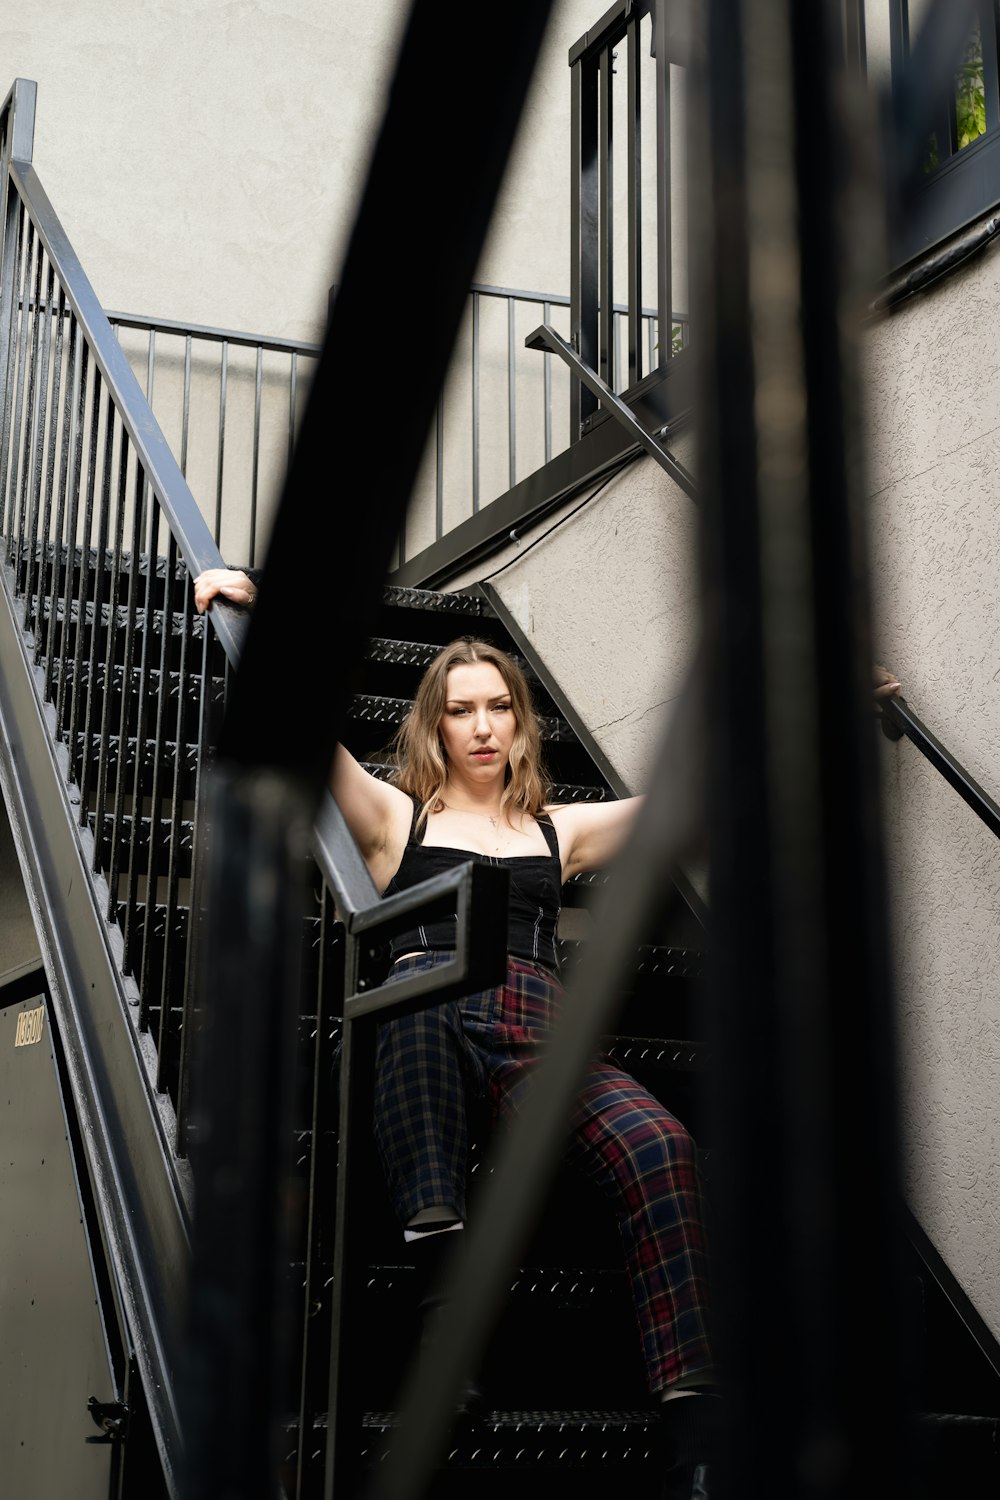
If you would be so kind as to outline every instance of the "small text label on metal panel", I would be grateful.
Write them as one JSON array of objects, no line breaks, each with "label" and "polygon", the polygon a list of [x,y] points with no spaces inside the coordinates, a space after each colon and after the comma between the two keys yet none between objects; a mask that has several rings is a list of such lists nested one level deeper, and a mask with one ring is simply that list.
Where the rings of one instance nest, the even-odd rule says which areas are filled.
[{"label": "small text label on metal panel", "polygon": [[27,1046],[40,1042],[43,1032],[44,1004],[33,1010],[22,1012],[18,1015],[17,1020],[15,1040],[15,1047]]}]

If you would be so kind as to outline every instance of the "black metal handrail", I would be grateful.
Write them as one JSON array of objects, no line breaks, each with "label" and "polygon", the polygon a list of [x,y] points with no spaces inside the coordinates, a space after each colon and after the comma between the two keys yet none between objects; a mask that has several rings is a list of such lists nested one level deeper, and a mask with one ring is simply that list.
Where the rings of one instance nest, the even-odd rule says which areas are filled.
[{"label": "black metal handrail", "polygon": [[1000,806],[976,781],[917,716],[902,697],[895,696],[885,699],[882,706],[882,729],[888,738],[897,740],[905,735],[953,788],[995,837],[1000,837]]}]

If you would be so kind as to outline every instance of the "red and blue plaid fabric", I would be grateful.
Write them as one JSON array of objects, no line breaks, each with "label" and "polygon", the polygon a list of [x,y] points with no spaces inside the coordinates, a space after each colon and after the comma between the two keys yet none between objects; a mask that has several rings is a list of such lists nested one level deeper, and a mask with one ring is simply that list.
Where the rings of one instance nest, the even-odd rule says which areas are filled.
[{"label": "red and blue plaid fabric", "polygon": [[[437,1206],[466,1217],[467,1091],[489,1100],[495,1117],[510,1118],[518,1112],[563,993],[558,981],[545,968],[511,958],[505,985],[383,1025],[379,1030],[375,1110],[376,1137],[396,1211],[404,1225],[419,1211]],[[574,1113],[568,1159],[599,1184],[612,1202],[618,1218],[651,1390],[656,1393],[712,1364],[708,1338],[708,1280],[699,1174],[694,1143],[683,1126],[635,1079],[606,1060],[598,1059],[589,1070]],[[393,967],[393,979],[442,961],[447,954],[427,953],[402,959]]]}]

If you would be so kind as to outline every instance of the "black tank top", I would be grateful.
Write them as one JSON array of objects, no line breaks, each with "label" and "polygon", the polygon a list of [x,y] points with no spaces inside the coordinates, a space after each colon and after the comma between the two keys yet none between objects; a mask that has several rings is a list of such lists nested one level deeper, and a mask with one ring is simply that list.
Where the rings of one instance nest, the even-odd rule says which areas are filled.
[{"label": "black tank top", "polygon": [[[562,871],[557,836],[550,819],[544,814],[536,819],[550,851],[548,855],[498,857],[446,846],[426,846],[418,841],[415,828],[420,805],[415,800],[409,838],[399,868],[384,892],[386,896],[405,890],[428,878],[469,862],[507,868],[510,872],[508,916],[508,951],[511,956],[540,964],[557,973],[556,929],[561,906]],[[417,951],[453,950],[456,945],[454,916],[414,928],[391,940],[391,959]]]}]

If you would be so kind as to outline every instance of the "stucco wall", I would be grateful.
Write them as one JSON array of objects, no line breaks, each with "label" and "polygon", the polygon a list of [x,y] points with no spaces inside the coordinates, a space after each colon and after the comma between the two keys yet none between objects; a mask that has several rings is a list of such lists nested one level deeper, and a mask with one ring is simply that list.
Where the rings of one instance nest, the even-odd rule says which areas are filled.
[{"label": "stucco wall", "polygon": [[[985,789],[1000,800],[1000,595],[996,566],[1000,545],[997,475],[1000,470],[1000,345],[995,332],[1000,283],[1000,256],[994,250],[873,328],[868,338],[871,428],[871,509],[877,641],[917,713]],[[906,740],[883,750],[895,953],[904,1050],[904,1116],[910,1196],[919,1217],[994,1332],[1000,1335],[999,1267],[1000,1162],[1000,846]]]},{"label": "stucco wall", "polygon": [[[1000,798],[1000,617],[996,561],[1000,553],[1000,515],[996,479],[1000,466],[1000,350],[994,310],[1000,303],[1000,254],[994,252],[870,329],[867,338],[870,420],[870,516],[877,657],[899,673],[910,705],[985,788]],[[997,1220],[1000,1215],[1000,846],[908,741],[882,742],[888,869],[902,1045],[902,1083],[908,1193],[917,1215],[990,1326],[1000,1336]],[[506,565],[493,582],[626,782],[639,787],[691,653],[699,618],[694,573],[695,508],[650,460],[641,460],[528,554],[532,532],[489,564]]]},{"label": "stucco wall", "polygon": [[[53,0],[49,3],[0,7],[0,54],[7,77],[33,77],[39,86],[35,165],[105,308],[311,341],[321,338],[329,288],[337,279],[408,5],[406,0],[374,0],[367,6],[330,5],[318,0],[169,0],[151,9],[118,0]],[[570,47],[605,9],[600,0],[557,0],[477,278],[492,284],[567,295],[570,283]],[[255,354],[230,351],[224,466],[219,474],[220,354],[194,345],[186,475],[212,526],[221,508],[223,554],[234,561],[249,555],[248,506],[254,471]],[[507,305],[483,302],[480,362],[480,497],[483,504],[508,487]],[[444,527],[472,511],[470,318],[460,337],[446,398],[444,429]],[[262,553],[284,470],[288,436],[288,361],[270,355],[264,360],[257,481]],[[515,448],[518,478],[544,461],[543,360],[523,348],[524,337],[541,319],[541,309],[523,306],[516,318]],[[654,116],[648,18],[643,24],[644,302],[655,303]],[[160,334],[152,405],[177,455],[181,456],[184,344]],[[675,309],[687,307],[683,230],[685,221],[683,73],[674,67],[672,112]],[[407,238],[417,227],[403,225],[381,315],[388,364],[407,305]],[[429,453],[410,514],[409,555],[434,538],[436,490]],[[624,128],[615,138],[616,301],[626,300]],[[554,362],[552,426],[557,452],[568,441],[568,396],[565,372]],[[146,386],[146,340],[128,333],[122,337],[141,385]],[[614,76],[616,118],[624,120],[625,68]],[[300,411],[312,362],[302,359],[298,373]],[[552,320],[568,333],[566,312],[556,308]]]},{"label": "stucco wall", "polygon": [[[409,0],[372,0],[364,6],[309,0],[168,0],[141,8],[124,0],[50,0],[0,8],[1,90],[18,74],[40,85],[35,163],[105,306],[306,339],[320,335],[328,287],[337,277]],[[569,290],[569,47],[603,14],[602,0],[556,0],[478,280],[563,293]],[[398,278],[406,278],[406,225],[398,243]],[[647,106],[647,157],[652,161],[652,108]],[[647,269],[645,293],[653,301],[656,265]],[[674,126],[683,133],[683,100],[679,98]],[[674,209],[683,211],[683,183],[678,181]],[[624,292],[626,269],[622,256],[618,293]],[[682,279],[677,306],[687,305]]]}]

